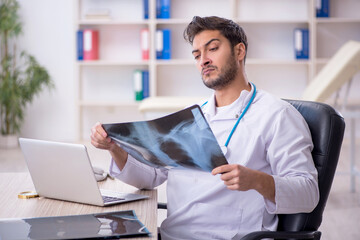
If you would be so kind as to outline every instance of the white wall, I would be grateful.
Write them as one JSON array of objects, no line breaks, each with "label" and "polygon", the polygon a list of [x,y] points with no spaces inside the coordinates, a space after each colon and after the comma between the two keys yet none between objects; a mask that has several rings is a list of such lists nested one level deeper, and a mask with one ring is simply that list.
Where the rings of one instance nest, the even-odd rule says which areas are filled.
[{"label": "white wall", "polygon": [[73,12],[75,3],[71,0],[19,0],[20,8],[20,14],[23,25],[23,33],[19,40],[18,48],[20,48],[35,56],[39,63],[46,68],[54,81],[56,87],[50,92],[46,90],[42,92],[39,96],[35,98],[32,104],[28,106],[23,127],[21,131],[21,136],[44,139],[64,141],[76,141],[76,121],[75,90],[74,75],[75,53],[75,36]]},{"label": "white wall", "polygon": [[[40,64],[46,67],[55,83],[56,88],[50,92],[45,91],[40,94],[27,109],[24,124],[21,132],[21,136],[26,137],[63,141],[76,141],[77,131],[76,127],[77,109],[75,103],[77,91],[75,81],[75,40],[74,7],[75,5],[73,0],[18,0],[20,4],[20,14],[23,24],[23,34],[20,38],[18,47],[25,50],[36,57]],[[357,90],[350,94],[358,95]],[[357,83],[355,89],[358,89],[359,83]],[[251,68],[249,68],[249,74],[251,74]],[[162,89],[166,92],[170,89]]]}]

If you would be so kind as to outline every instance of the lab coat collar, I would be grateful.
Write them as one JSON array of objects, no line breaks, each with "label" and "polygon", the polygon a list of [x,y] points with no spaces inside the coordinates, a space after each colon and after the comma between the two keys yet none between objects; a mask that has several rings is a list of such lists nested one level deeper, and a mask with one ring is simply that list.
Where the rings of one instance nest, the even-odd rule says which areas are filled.
[{"label": "lab coat collar", "polygon": [[[253,94],[254,88],[252,84],[251,83],[251,88],[250,92],[246,90],[241,91],[239,98],[229,105],[228,104],[228,108],[225,112],[225,114],[221,114],[221,116],[216,116],[216,114],[215,93],[212,94],[207,103],[208,104],[203,105],[202,108],[204,115],[209,119],[217,120],[224,119],[234,118],[235,119],[240,115],[251,98],[252,94]],[[255,103],[255,98],[254,101]]]}]

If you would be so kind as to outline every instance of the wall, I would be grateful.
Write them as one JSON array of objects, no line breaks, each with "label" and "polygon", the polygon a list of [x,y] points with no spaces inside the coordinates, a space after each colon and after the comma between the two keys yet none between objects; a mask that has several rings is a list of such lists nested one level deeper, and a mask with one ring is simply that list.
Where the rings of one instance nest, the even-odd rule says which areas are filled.
[{"label": "wall", "polygon": [[[27,137],[63,141],[76,141],[77,129],[76,123],[77,117],[75,101],[77,92],[75,81],[75,47],[74,6],[73,0],[19,0],[21,8],[20,13],[23,24],[23,34],[20,38],[18,46],[25,50],[36,57],[40,64],[46,67],[55,83],[56,88],[50,92],[46,91],[42,92],[27,109],[24,124],[21,133],[21,137]],[[269,82],[268,84],[261,87],[275,94],[282,95],[282,88],[273,88],[274,82]],[[359,76],[353,86],[351,95],[357,95],[359,87]],[[249,74],[256,75],[259,71],[258,65],[248,68]],[[165,89],[159,88],[160,93],[172,91],[170,89]],[[95,115],[95,118],[89,118],[91,122],[95,122],[100,115]],[[85,127],[90,131],[91,123]],[[261,69],[271,71],[271,66],[270,69]]]},{"label": "wall", "polygon": [[23,127],[21,131],[21,136],[44,139],[64,141],[75,141],[75,112],[76,110],[74,102],[75,98],[74,79],[74,64],[75,54],[74,47],[75,39],[73,19],[73,12],[74,4],[72,0],[63,0],[59,1],[53,0],[19,0],[20,8],[20,14],[23,25],[23,33],[19,40],[18,47],[35,56],[39,63],[44,66],[49,72],[56,86],[51,92],[45,91],[35,98],[32,104],[28,106]]}]

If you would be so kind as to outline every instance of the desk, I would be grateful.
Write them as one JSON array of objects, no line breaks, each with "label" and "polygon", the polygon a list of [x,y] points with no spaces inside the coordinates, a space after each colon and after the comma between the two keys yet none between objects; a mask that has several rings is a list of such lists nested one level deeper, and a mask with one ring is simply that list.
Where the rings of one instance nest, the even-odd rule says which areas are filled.
[{"label": "desk", "polygon": [[20,199],[18,197],[18,193],[25,191],[35,190],[29,173],[0,173],[0,218],[25,218],[38,217],[57,216],[74,215],[96,213],[129,210],[134,210],[139,219],[148,229],[152,233],[152,237],[134,238],[130,239],[157,239],[157,190],[140,190],[125,184],[118,180],[113,180],[109,179],[99,183],[101,188],[113,190],[137,193],[149,196],[149,199],[115,205],[107,207],[102,207],[63,201],[44,198]]}]

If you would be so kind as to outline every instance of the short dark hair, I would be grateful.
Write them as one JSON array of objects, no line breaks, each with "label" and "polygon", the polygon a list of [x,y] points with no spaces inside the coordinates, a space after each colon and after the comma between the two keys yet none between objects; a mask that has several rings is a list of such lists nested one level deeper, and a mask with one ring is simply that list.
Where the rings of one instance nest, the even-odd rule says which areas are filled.
[{"label": "short dark hair", "polygon": [[243,43],[245,46],[245,59],[246,55],[248,46],[247,37],[242,27],[238,25],[238,24],[231,20],[215,16],[204,17],[194,16],[192,20],[188,25],[184,31],[183,36],[185,40],[192,44],[194,39],[196,35],[205,30],[218,30],[225,37],[230,41],[232,48],[239,43]]}]

